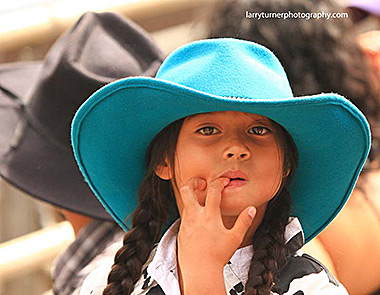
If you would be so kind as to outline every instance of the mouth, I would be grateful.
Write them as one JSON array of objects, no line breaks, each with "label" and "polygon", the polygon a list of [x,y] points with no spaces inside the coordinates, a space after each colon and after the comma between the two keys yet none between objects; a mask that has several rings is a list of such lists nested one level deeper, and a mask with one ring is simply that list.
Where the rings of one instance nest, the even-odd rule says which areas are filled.
[{"label": "mouth", "polygon": [[247,180],[240,178],[230,178],[230,182],[229,183],[225,188],[232,187],[241,186],[245,184],[246,184]]},{"label": "mouth", "polygon": [[221,177],[229,178],[231,180],[225,188],[232,187],[238,187],[243,185],[247,183],[248,181],[248,175],[243,172],[239,170],[230,170],[220,176]]}]

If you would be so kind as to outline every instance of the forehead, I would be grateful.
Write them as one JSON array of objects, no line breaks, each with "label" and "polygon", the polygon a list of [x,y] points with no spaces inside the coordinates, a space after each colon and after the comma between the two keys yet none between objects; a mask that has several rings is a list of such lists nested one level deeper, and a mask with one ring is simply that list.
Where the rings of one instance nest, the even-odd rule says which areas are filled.
[{"label": "forehead", "polygon": [[248,118],[261,123],[271,123],[270,119],[266,117],[261,115],[243,112],[235,111],[219,111],[217,112],[210,112],[202,113],[191,115],[186,118],[186,121],[199,120],[213,118],[223,118],[227,117],[242,118]]}]

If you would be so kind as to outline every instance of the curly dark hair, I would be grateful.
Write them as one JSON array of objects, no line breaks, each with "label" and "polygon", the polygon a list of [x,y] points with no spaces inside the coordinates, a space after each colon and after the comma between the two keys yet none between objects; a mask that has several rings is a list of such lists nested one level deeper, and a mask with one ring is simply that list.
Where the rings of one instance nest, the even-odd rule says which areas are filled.
[{"label": "curly dark hair", "polygon": [[309,12],[338,12],[339,8],[334,2],[326,0],[224,0],[218,2],[203,21],[206,25],[206,38],[232,37],[257,42],[271,49],[279,59],[284,67],[295,96],[300,96],[332,92],[341,94],[352,101],[366,116],[371,126],[373,138],[371,153],[364,170],[365,172],[378,157],[380,149],[380,108],[379,104],[380,86],[376,84],[376,79],[371,80],[371,71],[375,69],[369,65],[358,45],[353,24],[350,18],[322,19],[263,19],[246,18],[246,12]]},{"label": "curly dark hair", "polygon": [[[139,203],[132,216],[132,229],[125,235],[122,248],[116,254],[114,263],[108,277],[108,284],[102,295],[128,295],[132,293],[135,285],[142,274],[142,269],[155,245],[159,240],[164,222],[170,218],[168,208],[176,208],[174,193],[171,183],[159,178],[154,171],[168,159],[173,175],[175,170],[174,165],[177,140],[184,118],[171,124],[157,134],[151,143],[147,151],[146,164],[146,173],[139,190]],[[286,261],[284,233],[290,214],[291,197],[286,188],[296,169],[298,154],[295,144],[288,132],[281,126],[274,122],[278,143],[283,152],[283,172],[284,178],[277,194],[268,204],[263,220],[252,239],[252,244],[255,250],[252,259],[246,286],[246,294],[269,295],[270,289],[276,279],[276,273]]]}]

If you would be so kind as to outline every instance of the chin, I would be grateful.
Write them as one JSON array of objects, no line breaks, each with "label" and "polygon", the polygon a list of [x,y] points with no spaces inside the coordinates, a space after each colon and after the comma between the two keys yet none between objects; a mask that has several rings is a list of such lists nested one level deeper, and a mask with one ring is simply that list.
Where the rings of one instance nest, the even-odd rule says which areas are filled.
[{"label": "chin", "polygon": [[233,207],[234,208],[228,207],[227,208],[223,206],[221,208],[221,212],[222,216],[227,217],[233,217],[237,218],[240,214],[247,206],[243,208]]}]

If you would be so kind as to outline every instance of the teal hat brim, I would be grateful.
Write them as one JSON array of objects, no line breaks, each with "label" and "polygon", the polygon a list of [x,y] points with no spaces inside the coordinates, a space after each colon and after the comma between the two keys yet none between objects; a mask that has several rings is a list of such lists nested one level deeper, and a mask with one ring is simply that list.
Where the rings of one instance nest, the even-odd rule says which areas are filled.
[{"label": "teal hat brim", "polygon": [[268,117],[280,124],[290,133],[297,146],[299,154],[298,166],[289,189],[292,199],[291,215],[298,217],[303,227],[306,241],[311,240],[331,222],[345,204],[353,189],[370,150],[370,131],[366,119],[354,105],[344,98],[335,94],[324,94],[284,99],[262,99],[225,97],[208,94],[182,85],[154,78],[136,77],[117,81],[105,86],[92,95],[79,109],[72,124],[72,141],[75,157],[86,180],[100,201],[118,223],[126,230],[128,226],[127,217],[138,204],[137,192],[145,171],[145,156],[148,145],[158,132],[175,120],[197,113],[220,111],[237,111],[253,113]]}]

